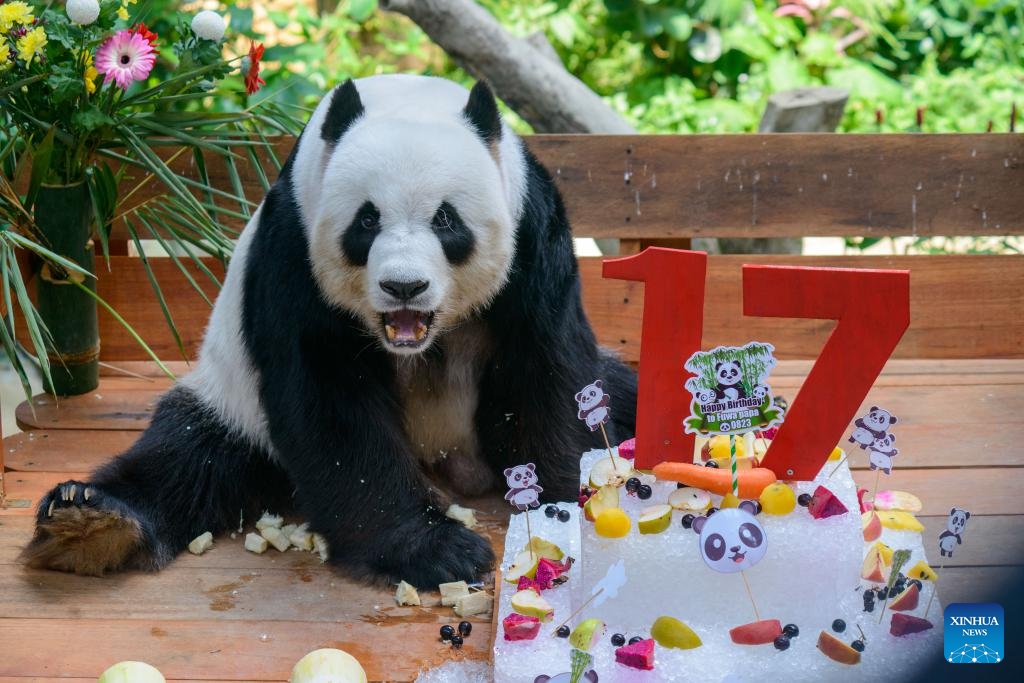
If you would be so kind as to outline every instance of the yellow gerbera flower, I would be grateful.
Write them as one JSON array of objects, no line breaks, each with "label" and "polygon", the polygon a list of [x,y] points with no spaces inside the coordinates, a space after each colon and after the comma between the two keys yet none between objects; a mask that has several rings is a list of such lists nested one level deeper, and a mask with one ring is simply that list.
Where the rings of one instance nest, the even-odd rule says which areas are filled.
[{"label": "yellow gerbera flower", "polygon": [[42,52],[43,48],[47,43],[47,37],[43,27],[39,26],[27,33],[17,41],[16,46],[18,53],[18,58],[24,61],[28,67],[34,57]]},{"label": "yellow gerbera flower", "polygon": [[32,23],[33,19],[32,10],[27,3],[20,1],[8,2],[0,5],[0,31],[7,32],[13,25],[27,25]]}]

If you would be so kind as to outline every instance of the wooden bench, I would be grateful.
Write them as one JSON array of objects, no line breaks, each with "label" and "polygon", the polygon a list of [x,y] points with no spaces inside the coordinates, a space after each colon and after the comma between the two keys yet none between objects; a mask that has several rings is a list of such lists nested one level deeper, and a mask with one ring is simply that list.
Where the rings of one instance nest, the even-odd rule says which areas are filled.
[{"label": "wooden bench", "polygon": [[[354,584],[301,553],[253,555],[241,550],[241,540],[222,539],[204,556],[184,555],[159,575],[130,574],[99,579],[25,570],[16,563],[17,552],[30,536],[34,503],[55,482],[84,473],[126,447],[147,424],[155,399],[169,386],[125,332],[101,313],[102,359],[140,374],[139,378],[106,370],[99,391],[55,404],[48,396],[17,408],[22,432],[4,439],[6,502],[0,513],[0,681],[92,679],[106,666],[121,659],[149,660],[173,680],[285,680],[293,662],[314,647],[340,646],[360,657],[373,680],[411,680],[420,669],[454,658],[486,659],[495,626],[482,618],[460,654],[436,642],[437,627],[454,619],[446,607],[396,608],[391,589]],[[620,239],[624,255],[652,245],[685,247],[696,237],[1024,235],[1024,137],[1009,135],[793,135],[614,137],[535,136],[526,141],[558,180],[577,235]],[[1020,570],[1024,426],[1024,255],[872,256],[711,256],[703,345],[736,344],[755,339],[772,342],[783,360],[771,377],[776,391],[792,399],[833,325],[825,321],[743,318],[740,297],[742,263],[907,269],[911,270],[911,327],[865,402],[886,406],[901,417],[899,466],[886,484],[921,496],[927,537],[937,537],[953,504],[973,511],[964,545],[941,573],[940,596],[946,602],[989,599]],[[162,359],[180,358],[139,259],[129,256],[127,235],[117,226],[112,239],[112,272],[100,274],[99,292],[141,332]],[[601,278],[600,258],[580,258],[585,303],[600,340],[633,363],[638,360],[644,285]],[[210,310],[169,259],[151,259],[189,354],[195,354]],[[509,508],[497,495],[469,503],[483,512],[484,531],[500,550]],[[264,188],[251,168],[239,168],[243,183],[257,201]],[[869,487],[875,478],[855,456],[855,478]],[[223,168],[211,167],[213,181],[231,186]],[[280,140],[276,149],[286,152],[293,141]]]}]

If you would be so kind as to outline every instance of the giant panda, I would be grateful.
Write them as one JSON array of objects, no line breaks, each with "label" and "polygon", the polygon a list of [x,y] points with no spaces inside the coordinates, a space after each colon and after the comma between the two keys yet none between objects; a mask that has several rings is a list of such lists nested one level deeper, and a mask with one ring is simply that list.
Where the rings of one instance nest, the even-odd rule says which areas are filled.
[{"label": "giant panda", "polygon": [[222,533],[265,509],[295,508],[328,542],[331,562],[358,577],[408,581],[419,586],[478,577],[493,565],[490,543],[444,515],[447,498],[433,483],[465,496],[498,487],[503,469],[533,461],[547,500],[577,498],[579,453],[600,443],[576,418],[574,392],[600,376],[616,400],[608,437],[627,438],[635,426],[636,377],[628,368],[598,347],[581,305],[579,277],[566,215],[552,178],[501,120],[494,96],[482,81],[470,90],[438,78],[390,75],[349,81],[331,91],[316,109],[272,188],[241,235],[209,323],[196,367],[160,400],[150,426],[130,449],[82,481],[63,482],[41,499],[34,536],[22,555],[29,565],[92,575],[128,568],[159,569],[202,532]]}]

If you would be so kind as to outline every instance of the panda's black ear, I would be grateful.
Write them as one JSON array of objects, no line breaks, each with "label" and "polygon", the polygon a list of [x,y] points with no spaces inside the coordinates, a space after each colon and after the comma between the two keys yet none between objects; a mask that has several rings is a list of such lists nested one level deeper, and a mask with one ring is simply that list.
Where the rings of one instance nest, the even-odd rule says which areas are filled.
[{"label": "panda's black ear", "polygon": [[321,129],[321,138],[330,145],[336,144],[344,134],[351,126],[365,111],[358,92],[352,80],[350,79],[334,90],[329,108]]},{"label": "panda's black ear", "polygon": [[871,406],[869,410],[869,412],[873,413],[879,410],[880,409],[876,406]]},{"label": "panda's black ear", "polygon": [[898,419],[894,416],[890,416],[890,424],[894,424],[897,423]]},{"label": "panda's black ear", "polygon": [[964,516],[965,521],[969,519],[971,515],[971,513],[967,511],[965,511]]},{"label": "panda's black ear", "polygon": [[717,373],[724,363],[721,361],[717,361],[714,366],[714,371]]},{"label": "panda's black ear", "polygon": [[954,508],[951,509],[950,516],[956,515],[955,514],[957,510],[958,509],[954,507]]},{"label": "panda's black ear", "polygon": [[694,518],[691,524],[693,531],[699,534],[704,526],[708,520],[707,517],[702,515]]},{"label": "panda's black ear", "polygon": [[489,145],[500,140],[501,136],[501,120],[495,97],[487,84],[481,80],[474,85],[470,93],[468,101],[463,112],[465,116],[485,143]]}]

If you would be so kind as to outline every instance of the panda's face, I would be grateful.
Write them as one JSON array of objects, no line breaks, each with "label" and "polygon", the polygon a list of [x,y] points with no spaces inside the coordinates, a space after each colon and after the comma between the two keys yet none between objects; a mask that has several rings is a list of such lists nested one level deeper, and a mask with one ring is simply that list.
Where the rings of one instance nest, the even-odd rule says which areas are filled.
[{"label": "panda's face", "polygon": [[729,386],[735,385],[740,382],[742,378],[740,369],[738,364],[734,362],[721,362],[716,367],[716,376],[719,384]]},{"label": "panda's face", "polygon": [[591,409],[599,404],[604,395],[603,391],[599,386],[591,384],[587,386],[580,392],[576,396],[580,409],[587,410]]},{"label": "panda's face", "polygon": [[706,564],[716,571],[724,573],[734,573],[751,567],[762,559],[767,549],[766,535],[763,528],[755,516],[745,510],[737,508],[721,509],[703,523],[699,532],[700,552]]},{"label": "panda's face", "polygon": [[510,488],[517,489],[529,488],[537,482],[537,477],[534,470],[526,466],[517,466],[506,471],[506,475],[507,483]]},{"label": "panda's face", "polygon": [[888,453],[894,450],[895,435],[887,434],[885,436],[878,438],[873,441],[873,449],[883,453]]},{"label": "panda's face", "polygon": [[876,431],[882,431],[888,428],[890,424],[890,414],[883,410],[879,410],[870,411],[866,416],[866,422]]},{"label": "panda's face", "polygon": [[954,508],[954,509],[948,519],[948,529],[953,533],[958,534],[963,531],[970,513]]},{"label": "panda's face", "polygon": [[310,237],[311,261],[322,292],[331,303],[358,316],[370,334],[389,352],[408,355],[424,351],[437,336],[473,316],[488,304],[506,282],[514,250],[515,218],[499,163],[499,145],[488,145],[447,101],[441,112],[396,115],[391,111],[375,117],[373,101],[367,101],[365,114],[344,133],[327,159]]}]

